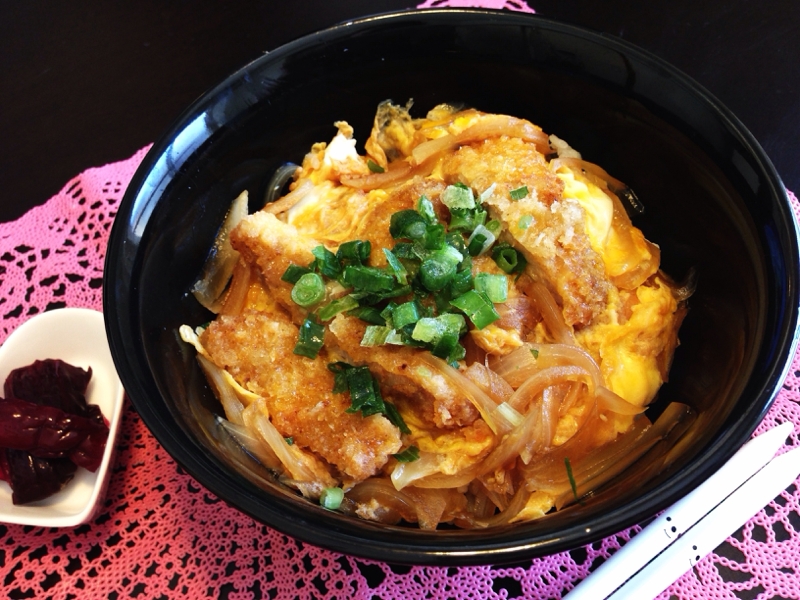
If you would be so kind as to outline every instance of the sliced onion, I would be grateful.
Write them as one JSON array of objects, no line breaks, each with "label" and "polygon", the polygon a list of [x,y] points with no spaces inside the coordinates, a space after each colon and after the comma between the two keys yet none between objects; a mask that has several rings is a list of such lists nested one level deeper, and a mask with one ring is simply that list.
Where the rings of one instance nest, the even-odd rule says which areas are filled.
[{"label": "sliced onion", "polygon": [[545,133],[527,121],[506,115],[490,115],[481,118],[478,122],[468,127],[458,134],[450,134],[424,142],[413,149],[412,156],[418,165],[430,158],[463,144],[487,139],[504,135],[523,139],[525,141],[535,143],[540,151],[545,154],[550,152],[548,137]]},{"label": "sliced onion", "polygon": [[239,260],[234,268],[230,284],[221,308],[219,314],[234,316],[241,314],[245,307],[250,285],[251,268],[246,262]]},{"label": "sliced onion", "polygon": [[499,403],[504,402],[512,395],[514,391],[511,385],[497,373],[483,364],[477,362],[472,364],[464,371],[464,375],[470,379],[491,397],[494,401]]},{"label": "sliced onion", "polygon": [[622,415],[634,415],[643,413],[646,409],[646,406],[639,406],[631,403],[609,389],[601,385],[597,390],[598,407]]},{"label": "sliced onion", "polygon": [[522,383],[543,369],[554,366],[573,365],[581,367],[589,373],[595,388],[599,387],[604,383],[599,366],[588,352],[578,345],[557,344],[526,344],[505,356],[494,358],[491,363],[492,370],[515,388],[519,387]]},{"label": "sliced onion", "polygon": [[277,215],[288,210],[303,199],[314,190],[314,185],[311,180],[305,179],[293,190],[278,200],[266,206],[263,210],[266,212]]},{"label": "sliced onion", "polygon": [[416,510],[413,500],[406,494],[401,491],[396,490],[390,481],[384,478],[371,478],[356,485],[346,493],[346,497],[357,504],[368,505],[374,500],[384,509],[393,512],[400,517],[410,522],[416,520],[417,516]]},{"label": "sliced onion", "polygon": [[248,210],[248,192],[244,191],[232,202],[204,265],[201,279],[195,283],[192,289],[193,294],[200,304],[212,312],[217,313],[221,307],[221,298],[239,259],[239,254],[232,246],[230,242],[230,233],[247,214]]},{"label": "sliced onion", "polygon": [[525,507],[532,494],[523,484],[517,490],[505,509],[490,518],[481,521],[475,520],[479,526],[488,527],[496,526],[508,523],[518,515]]},{"label": "sliced onion", "polygon": [[224,375],[228,372],[220,368],[206,357],[198,353],[197,358],[208,380],[214,389],[217,397],[221,403],[228,420],[237,425],[243,425],[242,413],[244,409],[244,405],[237,396],[229,382]]},{"label": "sliced onion", "polygon": [[514,425],[495,411],[497,405],[494,400],[467,377],[449,365],[445,361],[434,356],[427,352],[421,352],[418,359],[437,373],[445,378],[454,389],[460,390],[479,412],[486,423],[495,434],[501,434],[511,430]]},{"label": "sliced onion", "polygon": [[555,366],[541,370],[525,381],[508,401],[509,405],[519,411],[524,412],[525,406],[529,404],[533,398],[540,394],[548,387],[568,382],[583,381],[589,388],[589,395],[593,396],[595,392],[593,380],[590,373],[581,366]]},{"label": "sliced onion", "polygon": [[242,425],[237,425],[218,416],[217,421],[221,428],[223,429],[241,445],[245,450],[256,458],[265,466],[274,470],[282,470],[282,464],[275,453],[261,439],[257,437],[246,427]]},{"label": "sliced onion", "polygon": [[394,469],[391,475],[390,479],[395,489],[400,490],[418,480],[433,474],[440,472],[440,456],[435,453],[420,451],[418,459],[412,462],[399,462]]},{"label": "sliced onion", "polygon": [[378,189],[399,183],[409,178],[415,174],[415,165],[406,160],[400,160],[390,164],[388,169],[381,173],[373,173],[363,176],[349,176],[343,175],[340,179],[341,183],[347,186],[364,190]]},{"label": "sliced onion", "polygon": [[288,162],[277,169],[268,183],[264,199],[264,205],[272,203],[281,197],[283,189],[288,181],[297,174],[299,168],[298,165]]},{"label": "sliced onion", "polygon": [[558,343],[574,345],[576,344],[572,330],[566,322],[562,312],[549,290],[541,282],[535,281],[525,275],[519,278],[518,285],[532,302],[535,308],[541,315],[548,329]]}]

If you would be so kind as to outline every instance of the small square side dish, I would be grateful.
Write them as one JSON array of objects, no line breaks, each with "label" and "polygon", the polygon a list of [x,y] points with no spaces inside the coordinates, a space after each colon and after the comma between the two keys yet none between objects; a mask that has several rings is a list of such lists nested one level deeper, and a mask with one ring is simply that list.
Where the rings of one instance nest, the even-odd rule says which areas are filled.
[{"label": "small square side dish", "polygon": [[86,401],[99,407],[109,427],[109,433],[101,464],[94,474],[83,468],[79,468],[70,482],[59,492],[45,499],[23,505],[14,505],[9,484],[0,480],[0,522],[46,527],[73,527],[91,520],[104,495],[111,465],[124,397],[124,390],[116,372],[107,341],[102,312],[81,308],[64,308],[38,314],[24,323],[13,332],[0,347],[0,382],[4,382],[12,370],[29,365],[37,360],[58,359],[77,367],[92,369],[92,376],[86,391]]}]

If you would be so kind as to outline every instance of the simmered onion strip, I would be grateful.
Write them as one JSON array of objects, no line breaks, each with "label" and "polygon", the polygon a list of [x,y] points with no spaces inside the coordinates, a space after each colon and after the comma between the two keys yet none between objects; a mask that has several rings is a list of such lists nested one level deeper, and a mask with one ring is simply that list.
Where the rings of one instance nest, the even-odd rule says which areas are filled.
[{"label": "simmered onion strip", "polygon": [[483,520],[475,519],[475,524],[482,527],[490,527],[505,524],[509,522],[521,512],[525,507],[532,493],[524,485],[520,485],[506,508],[490,518]]},{"label": "simmered onion strip", "polygon": [[598,365],[589,353],[581,347],[571,345],[554,343],[556,344],[525,344],[507,355],[496,358],[491,363],[491,369],[516,389],[528,379],[541,370],[553,366],[575,365],[582,368],[591,375],[593,386],[597,388],[603,385],[603,379]]},{"label": "simmered onion strip", "polygon": [[518,279],[518,285],[532,302],[535,308],[541,315],[548,329],[558,343],[575,345],[573,331],[566,322],[562,312],[549,290],[541,282],[533,281],[528,275],[524,275]]},{"label": "simmered onion strip", "polygon": [[221,428],[223,429],[232,437],[249,453],[256,458],[265,466],[271,469],[283,471],[282,464],[276,454],[260,439],[254,435],[250,429],[242,425],[237,425],[218,416],[217,421]]},{"label": "simmered onion strip", "polygon": [[643,413],[647,407],[645,406],[639,406],[628,402],[620,396],[604,386],[600,386],[597,390],[598,407],[603,408],[611,412],[623,415],[634,415]]},{"label": "simmered onion strip", "polygon": [[239,259],[239,253],[233,249],[230,240],[230,233],[247,214],[248,210],[248,191],[243,191],[232,203],[218,232],[213,245],[205,262],[201,279],[194,284],[192,292],[199,303],[212,312],[217,313],[221,306],[221,298]]},{"label": "simmered onion strip", "polygon": [[519,138],[525,141],[534,143],[543,155],[550,152],[548,136],[530,123],[514,117],[503,115],[489,115],[481,118],[477,123],[468,127],[458,134],[450,134],[421,143],[413,149],[412,156],[418,165],[432,157],[453,149],[462,144],[484,140],[488,138],[506,135]]},{"label": "simmered onion strip", "polygon": [[438,454],[434,453],[421,451],[418,459],[411,462],[399,462],[394,469],[390,478],[392,483],[396,490],[400,490],[418,480],[433,474],[440,472],[440,458]]},{"label": "simmered onion strip", "polygon": [[267,205],[263,210],[266,212],[276,215],[287,211],[313,191],[314,185],[311,180],[307,179],[301,182],[297,187],[279,200]]},{"label": "simmered onion strip", "polygon": [[244,425],[242,414],[244,409],[244,405],[234,391],[232,386],[225,376],[227,372],[220,368],[203,355],[198,353],[197,358],[208,380],[211,384],[223,408],[228,420],[237,425]]},{"label": "simmered onion strip", "polygon": [[[415,521],[417,517],[416,509],[413,500],[407,495],[401,491],[396,490],[390,481],[385,478],[372,478],[359,483],[346,492],[346,499],[368,508],[375,501],[386,513],[384,522],[395,523],[402,518],[410,522]],[[377,512],[371,508],[372,513]]]},{"label": "simmered onion strip", "polygon": [[244,310],[250,285],[251,268],[245,261],[239,260],[234,268],[230,285],[219,313],[225,315],[239,315]]},{"label": "simmered onion strip", "polygon": [[486,423],[495,434],[502,434],[512,429],[514,424],[506,418],[504,413],[496,411],[497,405],[488,394],[484,392],[468,378],[441,359],[427,352],[421,352],[418,357],[420,362],[424,363],[436,373],[444,377],[453,387],[462,391],[465,396],[477,409]]},{"label": "simmered onion strip", "polygon": [[399,160],[390,164],[388,169],[381,173],[371,173],[370,175],[354,176],[342,175],[340,178],[341,183],[350,187],[366,190],[376,189],[399,183],[409,178],[415,174],[416,166],[407,160]]},{"label": "simmered onion strip", "polygon": [[589,387],[589,395],[593,396],[595,392],[594,383],[590,373],[585,369],[579,366],[554,366],[539,371],[524,382],[515,392],[507,402],[510,406],[520,412],[526,412],[525,408],[535,397],[543,392],[546,388],[563,383],[581,381]]},{"label": "simmered onion strip", "polygon": [[324,487],[334,487],[339,484],[331,475],[324,463],[311,454],[299,448],[297,444],[289,444],[271,422],[267,416],[268,413],[263,399],[259,399],[248,407],[243,413],[244,425],[257,433],[266,444],[271,448],[285,468],[292,479],[307,484],[313,484],[313,488],[318,494]]}]

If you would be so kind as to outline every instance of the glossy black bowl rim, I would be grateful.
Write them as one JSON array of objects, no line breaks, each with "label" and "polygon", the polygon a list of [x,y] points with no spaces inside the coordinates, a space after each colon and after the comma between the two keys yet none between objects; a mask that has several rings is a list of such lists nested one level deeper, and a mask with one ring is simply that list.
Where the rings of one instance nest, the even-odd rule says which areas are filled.
[{"label": "glossy black bowl rim", "polygon": [[[772,404],[788,371],[797,343],[799,268],[797,230],[787,193],[773,165],[751,133],[726,107],[695,81],[660,58],[619,38],[532,14],[469,9],[428,9],[379,14],[349,21],[289,42],[242,67],[189,106],[150,150],[131,180],[118,211],[109,241],[105,265],[103,303],[108,339],[117,369],[134,407],[153,434],[176,462],[217,496],[249,515],[297,539],[341,552],[398,563],[463,565],[509,562],[570,549],[618,532],[649,517],[673,503],[716,471],[751,435]],[[179,427],[166,428],[151,403],[158,390],[152,378],[147,379],[147,362],[130,337],[129,325],[136,320],[125,296],[132,293],[131,281],[124,280],[127,268],[120,259],[126,249],[126,228],[133,217],[139,226],[147,223],[150,214],[135,202],[149,172],[187,124],[213,102],[215,96],[255,68],[353,33],[421,19],[445,25],[465,19],[475,26],[478,19],[546,28],[609,47],[669,74],[679,84],[704,101],[726,124],[728,129],[758,161],[780,215],[791,230],[784,233],[791,248],[787,270],[794,279],[782,300],[785,310],[774,354],[781,358],[773,362],[767,376],[755,392],[753,400],[731,428],[719,435],[706,449],[705,455],[679,471],[668,481],[618,509],[545,538],[506,534],[455,545],[449,535],[406,543],[379,528],[351,527],[341,519],[329,522],[312,518],[286,505],[265,506],[262,498],[239,493],[227,473],[219,473],[219,464],[195,450],[200,447]],[[119,298],[115,296],[121,281],[125,282]]]}]

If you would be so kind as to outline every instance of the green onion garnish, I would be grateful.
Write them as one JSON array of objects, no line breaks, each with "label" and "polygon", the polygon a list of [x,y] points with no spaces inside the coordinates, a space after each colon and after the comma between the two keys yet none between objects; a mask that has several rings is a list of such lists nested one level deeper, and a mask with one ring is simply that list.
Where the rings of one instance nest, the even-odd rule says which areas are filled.
[{"label": "green onion garnish", "polygon": [[518,222],[518,228],[522,230],[526,230],[530,225],[532,223],[533,219],[532,215],[523,215]]},{"label": "green onion garnish", "polygon": [[405,238],[410,239],[420,239],[425,235],[427,224],[423,216],[415,210],[411,209],[407,209],[393,214],[390,219],[390,235],[395,239]]},{"label": "green onion garnish", "polygon": [[457,183],[457,184],[447,186],[441,196],[441,201],[450,209],[471,209],[475,208],[475,200],[472,190],[465,185]]},{"label": "green onion garnish", "polygon": [[390,343],[388,339],[397,340],[397,335],[394,329],[388,326],[368,325],[362,338],[360,345],[364,347],[378,346]]},{"label": "green onion garnish", "polygon": [[378,268],[358,265],[352,265],[345,267],[343,273],[343,281],[348,285],[359,291],[363,291],[371,293],[376,293],[385,292],[393,290],[395,278],[388,273]]},{"label": "green onion garnish", "polygon": [[358,301],[349,295],[332,301],[317,312],[320,320],[325,321],[329,320],[339,313],[359,308]]},{"label": "green onion garnish", "polygon": [[484,293],[473,290],[470,290],[464,294],[450,301],[450,304],[463,311],[476,327],[480,330],[500,318],[491,301]]},{"label": "green onion garnish", "polygon": [[294,302],[300,306],[307,307],[314,305],[324,299],[325,295],[325,285],[321,276],[316,273],[306,273],[300,277],[292,289],[291,293],[291,297]]},{"label": "green onion garnish", "polygon": [[577,492],[577,487],[569,459],[570,458],[566,457],[564,459],[567,475],[573,494],[575,500],[579,502],[579,498]]},{"label": "green onion garnish", "polygon": [[367,159],[367,166],[371,172],[376,173],[384,173],[385,169],[380,165],[371,159]]},{"label": "green onion garnish", "polygon": [[520,200],[524,198],[529,194],[529,190],[527,186],[523,185],[523,186],[510,191],[510,196],[512,200],[516,201]]},{"label": "green onion garnish", "polygon": [[539,350],[536,348],[531,348],[531,353],[534,359],[538,359],[539,354]]},{"label": "green onion garnish", "polygon": [[337,250],[336,257],[342,268],[349,265],[363,265],[369,258],[371,250],[371,241],[353,240],[341,244]]},{"label": "green onion garnish", "polygon": [[284,438],[287,444],[291,446],[292,444],[293,446],[294,442],[293,437],[289,436],[291,437],[286,437]]},{"label": "green onion garnish", "polygon": [[469,253],[472,256],[478,256],[486,252],[492,245],[495,242],[496,238],[493,232],[483,225],[478,225],[474,230],[467,242]]},{"label": "green onion garnish", "polygon": [[335,487],[323,488],[320,497],[320,505],[329,510],[336,510],[340,508],[344,498],[344,492],[341,488]]},{"label": "green onion garnish", "polygon": [[506,301],[508,296],[508,279],[505,275],[480,273],[474,277],[474,289],[479,292],[486,294],[490,301],[494,303],[501,303]]},{"label": "green onion garnish", "polygon": [[353,316],[373,325],[386,325],[386,320],[381,315],[379,310],[370,306],[360,306],[347,312],[348,316]]},{"label": "green onion garnish", "polygon": [[490,186],[481,193],[478,200],[481,204],[487,200],[493,194],[496,187],[496,183],[492,183]]},{"label": "green onion garnish", "polygon": [[294,264],[290,264],[282,276],[281,280],[289,283],[296,284],[300,277],[313,271],[309,268],[300,266]]},{"label": "green onion garnish", "polygon": [[395,255],[388,249],[384,248],[383,252],[387,260],[389,266],[399,284],[408,285],[408,273],[405,267]]},{"label": "green onion garnish", "polygon": [[404,433],[411,433],[394,405],[383,401],[378,383],[367,367],[356,367],[340,361],[335,363],[328,364],[328,369],[334,373],[334,384],[333,393],[342,393],[349,390],[351,398],[351,406],[345,411],[350,413],[361,412],[364,417],[376,414],[383,414]]},{"label": "green onion garnish", "polygon": [[400,452],[392,455],[399,462],[406,463],[413,462],[419,459],[419,449],[413,445]]},{"label": "green onion garnish", "polygon": [[425,195],[421,195],[417,204],[417,210],[420,214],[427,222],[429,224],[436,224],[438,220],[432,203]]},{"label": "green onion garnish", "polygon": [[339,261],[334,253],[325,248],[325,247],[321,245],[314,248],[312,252],[316,259],[315,263],[320,273],[329,278],[334,279],[338,278],[341,273],[341,267]]},{"label": "green onion garnish", "polygon": [[527,265],[527,261],[523,255],[514,248],[507,244],[503,243],[496,246],[492,249],[492,258],[503,271],[510,274],[523,271]]},{"label": "green onion garnish", "polygon": [[313,314],[309,314],[300,326],[298,340],[294,349],[294,354],[305,356],[312,359],[316,358],[323,345],[324,339],[324,328]]},{"label": "green onion garnish", "polygon": [[391,316],[394,328],[400,329],[408,325],[417,323],[422,316],[422,308],[416,299],[395,307]]},{"label": "green onion garnish", "polygon": [[492,233],[497,234],[497,232],[501,229],[502,225],[501,221],[496,220],[492,220],[487,223],[486,224],[486,228],[490,230]]}]

